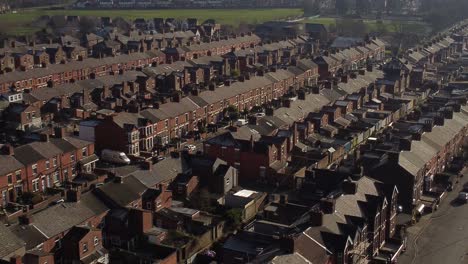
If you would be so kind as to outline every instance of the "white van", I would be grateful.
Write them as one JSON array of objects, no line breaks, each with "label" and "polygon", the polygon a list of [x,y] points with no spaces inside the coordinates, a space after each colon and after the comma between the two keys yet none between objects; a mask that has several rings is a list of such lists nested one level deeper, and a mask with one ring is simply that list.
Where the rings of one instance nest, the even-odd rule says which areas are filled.
[{"label": "white van", "polygon": [[247,120],[243,119],[238,119],[235,124],[237,126],[242,126],[247,124],[248,123]]},{"label": "white van", "polygon": [[122,164],[127,165],[131,163],[130,159],[125,155],[125,153],[117,151],[106,149],[101,152],[101,160],[117,164]]}]

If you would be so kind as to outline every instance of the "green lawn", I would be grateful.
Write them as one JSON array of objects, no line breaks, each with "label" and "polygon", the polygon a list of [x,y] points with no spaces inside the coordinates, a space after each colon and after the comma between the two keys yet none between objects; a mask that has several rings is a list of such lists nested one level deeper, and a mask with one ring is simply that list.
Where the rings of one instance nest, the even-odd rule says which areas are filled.
[{"label": "green lawn", "polygon": [[303,11],[300,9],[181,9],[159,10],[55,10],[33,9],[27,10],[20,10],[15,14],[8,14],[0,15],[0,30],[15,34],[27,33],[35,30],[34,21],[39,17],[45,15],[67,15],[90,16],[103,17],[101,16],[116,17],[122,17],[126,19],[163,17],[166,18],[197,18],[201,21],[211,18],[222,24],[237,25],[242,22],[249,23],[260,23],[266,21],[296,17],[302,15]]},{"label": "green lawn", "polygon": [[[366,26],[368,32],[372,32],[384,30],[389,33],[397,32],[401,30],[405,32],[413,32],[419,34],[426,34],[431,31],[428,25],[420,22],[404,21],[394,21],[386,20],[382,21],[372,20],[365,20],[363,21]],[[301,22],[306,23],[316,23],[323,24],[328,27],[332,25],[336,25],[336,19],[327,17],[318,17],[316,18],[305,19]]]}]

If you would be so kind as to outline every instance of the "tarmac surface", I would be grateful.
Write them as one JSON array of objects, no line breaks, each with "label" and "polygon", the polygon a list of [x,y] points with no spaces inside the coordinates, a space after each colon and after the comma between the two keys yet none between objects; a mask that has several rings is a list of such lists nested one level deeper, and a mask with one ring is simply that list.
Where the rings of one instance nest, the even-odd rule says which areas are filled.
[{"label": "tarmac surface", "polygon": [[468,171],[465,167],[464,176],[451,192],[442,200],[438,210],[434,213],[423,216],[419,223],[407,229],[408,239],[407,250],[398,258],[398,263],[409,264],[468,264],[468,204],[461,204],[456,199],[464,184],[468,184]]}]

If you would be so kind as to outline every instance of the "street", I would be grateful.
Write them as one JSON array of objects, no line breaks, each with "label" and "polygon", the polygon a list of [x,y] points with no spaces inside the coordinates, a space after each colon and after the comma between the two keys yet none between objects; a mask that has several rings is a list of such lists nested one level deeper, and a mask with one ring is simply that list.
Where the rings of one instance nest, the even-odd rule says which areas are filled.
[{"label": "street", "polygon": [[468,264],[468,204],[461,204],[455,201],[459,192],[468,181],[468,170],[465,169],[464,176],[456,186],[453,191],[449,193],[441,203],[438,210],[435,213],[423,216],[419,223],[407,229],[408,235],[408,244],[406,252],[399,257],[399,263],[410,264],[417,264],[421,263],[428,264],[438,264],[442,263],[447,264],[463,263]]}]

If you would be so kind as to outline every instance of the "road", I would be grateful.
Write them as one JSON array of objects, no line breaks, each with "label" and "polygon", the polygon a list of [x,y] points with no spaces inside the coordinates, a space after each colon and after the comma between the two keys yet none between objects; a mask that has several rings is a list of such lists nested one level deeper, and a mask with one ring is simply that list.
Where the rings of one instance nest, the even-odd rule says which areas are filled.
[{"label": "road", "polygon": [[468,204],[460,204],[456,202],[456,198],[459,192],[468,181],[468,170],[465,169],[464,176],[456,187],[442,201],[438,211],[431,215],[424,216],[419,223],[407,229],[408,235],[408,246],[406,251],[399,259],[398,263],[409,264],[418,264],[422,263],[427,264],[468,264]]}]

